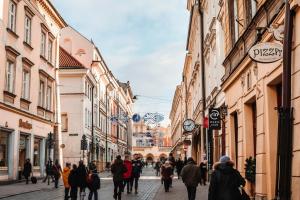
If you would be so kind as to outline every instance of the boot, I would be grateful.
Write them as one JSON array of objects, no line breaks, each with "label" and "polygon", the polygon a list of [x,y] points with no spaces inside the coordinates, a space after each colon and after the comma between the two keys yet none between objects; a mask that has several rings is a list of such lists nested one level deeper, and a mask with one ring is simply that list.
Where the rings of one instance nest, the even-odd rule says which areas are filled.
[{"label": "boot", "polygon": [[135,194],[138,194],[138,192],[136,188],[135,190]]}]

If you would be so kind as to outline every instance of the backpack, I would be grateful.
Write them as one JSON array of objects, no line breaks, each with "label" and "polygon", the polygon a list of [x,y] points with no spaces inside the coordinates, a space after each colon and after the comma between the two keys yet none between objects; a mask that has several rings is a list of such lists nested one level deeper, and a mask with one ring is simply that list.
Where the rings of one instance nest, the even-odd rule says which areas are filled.
[{"label": "backpack", "polygon": [[97,190],[100,189],[101,183],[100,184],[100,179],[98,175],[93,175],[92,181],[93,179],[92,183],[92,187]]}]

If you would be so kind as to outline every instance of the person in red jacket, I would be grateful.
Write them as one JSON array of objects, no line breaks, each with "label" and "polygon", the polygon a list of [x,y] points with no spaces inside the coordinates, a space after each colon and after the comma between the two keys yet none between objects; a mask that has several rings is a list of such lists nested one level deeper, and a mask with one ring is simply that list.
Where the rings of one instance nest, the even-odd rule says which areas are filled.
[{"label": "person in red jacket", "polygon": [[130,191],[130,184],[132,173],[132,164],[130,160],[130,156],[128,155],[125,156],[124,164],[127,170],[123,175],[124,182],[123,186],[124,184],[124,189],[127,184],[127,194],[128,194],[132,193]]}]

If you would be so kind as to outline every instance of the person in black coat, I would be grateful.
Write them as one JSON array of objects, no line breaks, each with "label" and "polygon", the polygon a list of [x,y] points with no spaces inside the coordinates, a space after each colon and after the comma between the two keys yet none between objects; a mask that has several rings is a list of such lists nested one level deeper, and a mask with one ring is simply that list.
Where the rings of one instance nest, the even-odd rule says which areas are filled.
[{"label": "person in black coat", "polygon": [[181,171],[184,166],[184,163],[183,162],[179,157],[176,163],[176,170],[178,175],[178,179],[180,179],[180,177]]},{"label": "person in black coat", "polygon": [[207,169],[207,167],[206,163],[203,162],[205,161],[202,161],[199,166],[200,170],[201,179],[200,182],[201,186],[202,184],[205,185],[206,185]]},{"label": "person in black coat", "polygon": [[58,188],[58,183],[62,173],[62,169],[57,159],[55,162],[55,163],[52,168],[53,173],[55,181],[55,188]]},{"label": "person in black coat", "polygon": [[130,192],[132,192],[133,184],[134,182],[135,186],[135,194],[139,193],[138,192],[138,183],[140,176],[140,175],[142,172],[143,164],[141,160],[140,160],[138,155],[136,153],[134,156],[134,160],[132,160],[132,170],[131,183]]},{"label": "person in black coat", "polygon": [[123,180],[123,175],[127,170],[126,166],[124,165],[123,160],[122,160],[120,155],[118,155],[115,160],[113,164],[111,166],[111,171],[113,175],[114,189],[114,193],[113,198],[116,200],[116,199],[121,200],[121,195],[123,188],[123,184],[124,178]]},{"label": "person in black coat", "polygon": [[220,159],[219,163],[215,164],[214,168],[214,172],[212,173],[211,178],[209,189],[208,200],[239,200],[241,199],[241,195],[240,188],[241,187],[245,186],[245,181],[244,179],[237,170],[233,168],[234,164],[230,159],[228,156],[222,156]]},{"label": "person in black coat", "polygon": [[80,192],[80,196],[84,198],[85,194],[85,189],[87,186],[87,178],[88,172],[87,168],[84,164],[82,160],[80,162],[79,160],[79,165],[77,169],[78,173],[79,184]]},{"label": "person in black coat", "polygon": [[30,175],[32,172],[32,165],[30,161],[30,159],[26,159],[26,162],[24,164],[23,174],[26,180],[26,184],[28,184]]},{"label": "person in black coat", "polygon": [[71,188],[70,194],[71,200],[77,200],[77,198],[78,188],[80,184],[79,181],[78,169],[76,164],[73,164],[72,169],[70,173],[68,178],[68,182]]},{"label": "person in black coat", "polygon": [[88,187],[90,191],[88,198],[88,200],[92,200],[93,194],[94,196],[94,200],[98,200],[98,191],[100,188],[100,178],[98,174],[97,169],[93,169],[89,175],[88,182]]}]

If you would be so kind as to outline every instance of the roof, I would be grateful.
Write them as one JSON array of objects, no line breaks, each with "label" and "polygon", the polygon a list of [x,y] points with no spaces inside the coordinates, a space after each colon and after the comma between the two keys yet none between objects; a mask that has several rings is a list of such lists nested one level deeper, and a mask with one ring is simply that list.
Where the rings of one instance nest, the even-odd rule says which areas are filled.
[{"label": "roof", "polygon": [[59,57],[59,68],[62,69],[83,69],[85,68],[83,64],[82,64],[75,58],[64,49],[61,47],[60,46]]}]

